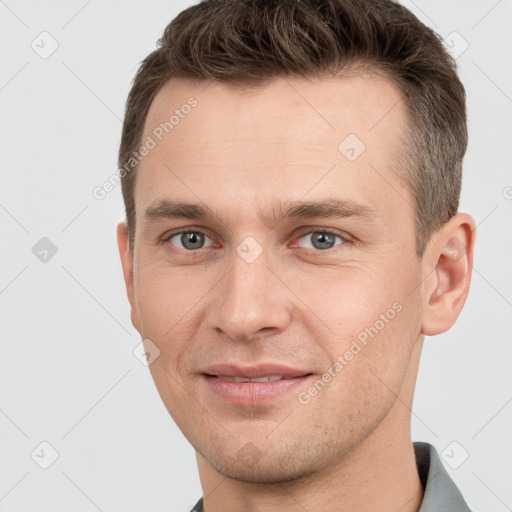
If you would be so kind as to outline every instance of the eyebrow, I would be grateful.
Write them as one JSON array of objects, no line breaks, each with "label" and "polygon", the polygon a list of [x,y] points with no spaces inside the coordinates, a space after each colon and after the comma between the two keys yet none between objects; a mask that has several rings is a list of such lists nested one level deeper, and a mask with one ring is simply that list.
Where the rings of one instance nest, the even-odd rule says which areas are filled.
[{"label": "eyebrow", "polygon": [[[369,207],[351,200],[343,200],[336,198],[329,198],[324,200],[314,201],[292,201],[277,203],[268,211],[258,213],[258,218],[267,226],[271,226],[285,220],[292,220],[320,218],[342,218],[355,217],[371,221],[375,219],[377,213]],[[161,199],[154,202],[146,209],[143,216],[146,223],[152,223],[160,220],[184,218],[194,220],[207,220],[215,217],[220,218],[218,214],[206,205]]]}]

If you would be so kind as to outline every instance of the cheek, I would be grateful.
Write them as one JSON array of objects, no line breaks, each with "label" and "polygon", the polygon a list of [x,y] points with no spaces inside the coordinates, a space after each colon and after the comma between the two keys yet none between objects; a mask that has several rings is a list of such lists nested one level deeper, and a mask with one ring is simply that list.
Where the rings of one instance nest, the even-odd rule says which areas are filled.
[{"label": "cheek", "polygon": [[[389,273],[354,265],[335,268],[316,268],[314,272],[297,276],[290,273],[287,277],[290,287],[299,300],[294,302],[300,312],[301,320],[309,319],[309,328],[319,333],[323,331],[325,339],[334,339],[338,343],[344,340],[348,341],[354,338],[367,327],[371,326],[397,302],[401,301],[403,295],[396,281],[389,278]],[[388,316],[394,316],[394,311],[389,312]]]},{"label": "cheek", "polygon": [[[345,333],[322,347],[333,362],[324,370],[331,375],[325,391],[321,391],[313,400],[319,400],[313,407],[321,425],[329,425],[334,435],[342,439],[348,428],[355,437],[370,432],[383,420],[397,401],[405,381],[418,331],[417,309],[411,300],[403,300],[384,310],[384,320],[378,315],[365,313],[359,315],[353,324],[347,325]],[[382,310],[377,307],[377,312]]]},{"label": "cheek", "polygon": [[324,271],[308,278],[297,279],[294,291],[303,302],[298,316],[317,344],[328,356],[331,364],[337,361],[343,365],[343,376],[339,381],[357,382],[361,379],[377,380],[371,372],[375,373],[391,384],[398,385],[404,375],[414,346],[421,331],[421,306],[419,290],[413,291],[413,284],[420,281],[419,271],[409,264],[400,271],[380,270],[365,268],[333,269],[328,273]]},{"label": "cheek", "polygon": [[154,265],[148,264],[135,275],[135,291],[137,308],[141,321],[143,331],[160,339],[164,338],[174,330],[178,328],[183,328],[189,319],[189,315],[193,315],[195,306],[199,304],[209,286],[202,276],[182,269],[174,269],[161,265]]},{"label": "cheek", "polygon": [[201,300],[205,292],[200,280],[194,279],[185,279],[179,271],[148,266],[136,276],[135,285],[136,306],[143,338],[151,340],[160,350],[159,357],[150,365],[150,369],[160,393],[165,393],[168,386],[175,387],[180,368],[180,362],[199,327],[200,321],[198,314]]},{"label": "cheek", "polygon": [[402,388],[411,361],[411,357],[421,332],[421,315],[419,294],[410,293],[409,295],[397,294],[382,303],[367,304],[375,309],[370,314],[366,313],[358,318],[359,326],[351,325],[343,343],[333,344],[329,347],[330,356],[344,365],[338,384],[338,392],[347,396],[347,400],[358,410],[357,403],[372,403],[375,410],[383,410],[394,403]]}]

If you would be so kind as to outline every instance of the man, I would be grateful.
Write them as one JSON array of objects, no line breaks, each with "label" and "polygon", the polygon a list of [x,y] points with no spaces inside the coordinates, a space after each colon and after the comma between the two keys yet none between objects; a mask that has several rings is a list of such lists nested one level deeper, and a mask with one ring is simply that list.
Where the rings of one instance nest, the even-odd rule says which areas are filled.
[{"label": "man", "polygon": [[464,89],[438,37],[405,8],[389,0],[272,0],[207,0],[181,12],[166,29],[157,49],[143,61],[129,94],[119,156],[127,221],[118,225],[118,241],[133,323],[144,341],[152,375],[167,410],[196,451],[203,496],[193,510],[209,512],[252,511],[469,511],[467,504],[444,469],[434,446],[410,440],[411,407],[424,337],[446,332],[456,321],[469,291],[476,227],[471,216],[457,212],[467,137]]}]

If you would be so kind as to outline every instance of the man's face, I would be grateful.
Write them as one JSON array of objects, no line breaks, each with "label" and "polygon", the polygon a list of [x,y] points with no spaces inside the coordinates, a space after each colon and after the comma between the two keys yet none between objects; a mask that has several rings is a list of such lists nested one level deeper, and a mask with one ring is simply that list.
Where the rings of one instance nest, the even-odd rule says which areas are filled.
[{"label": "man's face", "polygon": [[[401,134],[405,124],[405,106],[396,87],[382,77],[355,77],[313,81],[278,78],[255,90],[241,90],[215,82],[208,85],[173,79],[164,86],[151,105],[142,142],[150,136],[157,144],[141,162],[135,190],[136,220],[133,285],[129,290],[133,324],[161,353],[149,367],[162,399],[173,419],[200,455],[221,474],[249,481],[288,480],[326,468],[381,428],[408,428],[407,412],[397,395],[411,395],[421,339],[421,263],[415,253],[415,234],[412,197],[395,176]],[[272,383],[223,382],[216,374],[255,370],[266,364],[283,365],[300,377]],[[339,216],[331,216],[317,207],[281,216],[293,202],[335,205],[346,204]],[[171,203],[190,203],[215,213],[198,219],[172,215]],[[157,129],[179,109],[180,119],[167,134]],[[191,96],[198,102],[194,108],[181,108]],[[228,369],[211,368],[221,364],[234,365]],[[269,369],[268,374],[280,374],[279,369]]]}]

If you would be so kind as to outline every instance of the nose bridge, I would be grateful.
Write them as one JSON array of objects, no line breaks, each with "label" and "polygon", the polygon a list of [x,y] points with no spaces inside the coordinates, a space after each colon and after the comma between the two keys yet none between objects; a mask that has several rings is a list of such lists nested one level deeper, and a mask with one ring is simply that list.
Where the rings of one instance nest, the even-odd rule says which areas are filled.
[{"label": "nose bridge", "polygon": [[253,241],[245,239],[236,249],[233,253],[230,265],[230,269],[223,280],[223,285],[219,290],[221,295],[218,299],[214,319],[215,327],[222,330],[226,335],[235,340],[251,340],[261,329],[270,329],[285,330],[290,321],[290,313],[285,293],[281,290],[283,286],[269,268],[270,264],[266,253],[262,247],[258,248]]}]

